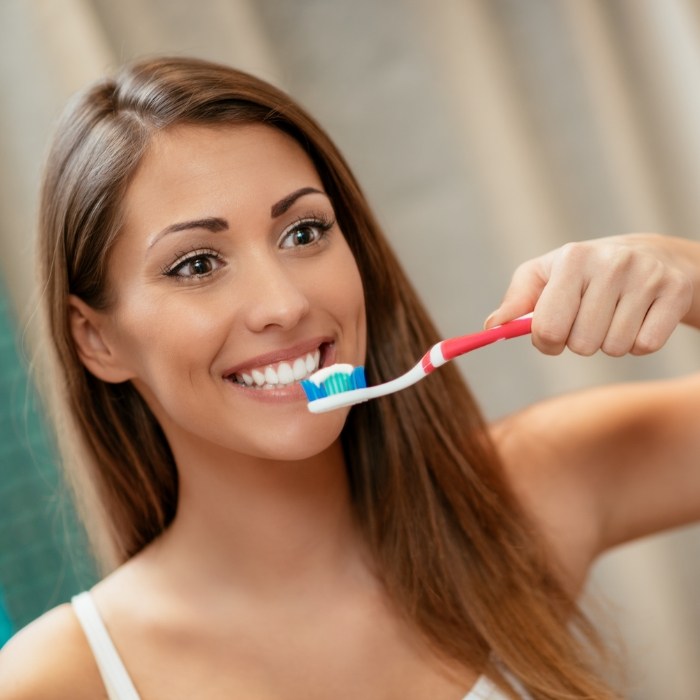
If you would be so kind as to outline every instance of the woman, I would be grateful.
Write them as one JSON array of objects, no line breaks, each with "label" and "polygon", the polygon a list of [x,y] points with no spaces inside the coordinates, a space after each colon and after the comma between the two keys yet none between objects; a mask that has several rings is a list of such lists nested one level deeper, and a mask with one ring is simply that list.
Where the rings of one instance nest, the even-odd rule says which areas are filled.
[{"label": "woman", "polygon": [[[686,454],[700,445],[684,425],[651,419],[651,401],[698,407],[698,386],[614,389],[602,397],[593,394],[545,404],[487,429],[455,368],[448,365],[413,389],[351,409],[316,416],[307,412],[298,379],[336,361],[365,365],[370,384],[405,372],[438,336],[386,243],[343,159],[319,127],[285,95],[258,80],[230,69],[190,59],[157,59],[136,63],[77,97],[59,127],[46,169],[41,208],[40,245],[49,335],[55,358],[51,376],[65,459],[106,577],[90,593],[50,612],[18,635],[0,655],[1,698],[97,698],[164,698],[391,698],[616,697],[593,671],[600,640],[574,603],[587,569],[596,554],[617,542],[700,516],[700,498],[654,503],[661,455],[658,439],[678,429],[674,480],[699,481]],[[633,325],[652,286],[669,325],[650,330],[657,343],[684,317],[698,323],[697,272],[678,251],[685,242],[648,237],[574,247],[523,268],[492,323],[535,307],[533,341],[550,352],[567,340],[575,346],[591,327],[586,299],[601,307],[613,289],[605,284],[601,300],[575,287],[585,267],[564,278],[569,301],[557,302],[547,290],[562,288],[557,272],[583,254],[595,280],[610,249],[624,261],[611,275],[622,287],[651,266],[659,277],[621,295],[635,301]],[[627,323],[618,334],[614,322],[608,333],[596,331],[590,342],[613,352],[630,349],[605,345],[631,334]],[[642,422],[648,429],[644,454],[624,436]],[[635,498],[624,513],[612,508],[611,487]],[[642,352],[652,343],[636,332]]]}]

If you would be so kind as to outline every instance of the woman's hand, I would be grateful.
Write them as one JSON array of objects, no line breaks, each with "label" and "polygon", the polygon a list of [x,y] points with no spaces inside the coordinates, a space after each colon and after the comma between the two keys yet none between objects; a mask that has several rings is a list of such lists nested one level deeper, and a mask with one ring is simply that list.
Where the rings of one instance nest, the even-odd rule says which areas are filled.
[{"label": "woman's hand", "polygon": [[545,354],[557,355],[566,347],[579,355],[591,355],[600,349],[610,356],[641,355],[653,352],[661,348],[679,323],[684,322],[700,327],[700,243],[656,234],[627,234],[566,245],[522,264],[516,270],[501,305],[485,322],[488,328],[534,310],[532,329],[533,344]]},{"label": "woman's hand", "polygon": [[[583,582],[588,567],[598,554],[625,541],[700,520],[700,434],[697,417],[700,413],[700,373],[673,380],[617,384],[558,396],[513,413],[492,426],[492,434],[517,494],[547,537],[573,585]],[[533,344],[546,354],[558,354],[566,347],[585,356],[600,350],[610,355],[645,354],[660,349],[680,321],[700,328],[700,242],[653,234],[629,234],[567,245],[521,265],[515,273],[501,305],[485,323],[490,327],[534,310],[532,329]]]}]

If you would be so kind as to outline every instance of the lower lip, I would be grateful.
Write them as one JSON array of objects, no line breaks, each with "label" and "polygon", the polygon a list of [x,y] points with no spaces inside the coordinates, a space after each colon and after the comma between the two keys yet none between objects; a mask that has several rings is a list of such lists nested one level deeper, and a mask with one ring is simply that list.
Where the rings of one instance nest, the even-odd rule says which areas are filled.
[{"label": "lower lip", "polygon": [[292,384],[282,386],[278,385],[273,388],[265,389],[255,387],[251,387],[229,380],[227,380],[233,389],[248,398],[258,401],[268,403],[291,403],[301,401],[306,401],[306,396],[300,383],[296,382]]}]

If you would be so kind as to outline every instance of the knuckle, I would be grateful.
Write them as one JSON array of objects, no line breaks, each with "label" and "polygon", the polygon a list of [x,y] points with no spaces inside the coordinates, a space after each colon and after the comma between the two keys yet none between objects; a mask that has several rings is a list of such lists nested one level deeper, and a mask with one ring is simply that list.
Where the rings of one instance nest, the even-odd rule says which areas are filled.
[{"label": "knuckle", "polygon": [[535,260],[529,260],[519,264],[515,269],[512,276],[513,279],[517,279],[529,276],[532,269],[535,266],[536,262]]},{"label": "knuckle", "polygon": [[567,342],[567,347],[573,352],[578,355],[585,356],[587,357],[593,355],[599,348],[599,344],[587,338],[576,335],[572,335]]},{"label": "knuckle", "polygon": [[541,352],[548,355],[558,355],[563,351],[566,341],[566,335],[561,331],[546,325],[544,328],[533,328],[532,335],[532,341],[535,347]]},{"label": "knuckle", "polygon": [[616,246],[603,250],[603,277],[606,282],[622,285],[632,283],[636,286],[639,284],[648,285],[651,274],[656,265],[656,261],[651,261],[651,265],[632,250]]},{"label": "knuckle", "polygon": [[662,348],[665,343],[665,339],[657,335],[640,334],[635,341],[631,351],[635,355],[644,355],[656,352]]},{"label": "knuckle", "polygon": [[550,327],[546,327],[544,328],[533,331],[533,339],[537,342],[538,346],[552,348],[556,347],[563,348],[565,344],[566,338],[565,334],[561,330]]},{"label": "knuckle", "polygon": [[645,266],[640,272],[640,274],[649,288],[656,290],[662,288],[666,283],[670,283],[673,277],[661,262],[657,261],[655,261]]},{"label": "knuckle", "polygon": [[613,357],[622,357],[630,352],[632,345],[628,342],[620,339],[606,338],[601,346],[601,350],[607,355]]},{"label": "knuckle", "polygon": [[533,337],[533,345],[543,354],[552,356],[561,354],[565,346],[563,343],[559,344],[547,343],[543,343],[539,340]]},{"label": "knuckle", "polygon": [[673,295],[680,300],[681,304],[685,309],[685,311],[689,310],[692,303],[693,291],[693,284],[689,277],[676,269],[669,279],[669,287]]},{"label": "knuckle", "polygon": [[537,284],[538,280],[541,278],[540,269],[538,260],[531,260],[520,264],[515,269],[511,277],[507,295],[519,294],[525,291],[530,294],[532,286]]},{"label": "knuckle", "polygon": [[584,242],[569,242],[564,244],[559,250],[558,258],[560,263],[567,268],[573,268],[580,267],[588,257],[590,253],[590,243],[583,241]]}]

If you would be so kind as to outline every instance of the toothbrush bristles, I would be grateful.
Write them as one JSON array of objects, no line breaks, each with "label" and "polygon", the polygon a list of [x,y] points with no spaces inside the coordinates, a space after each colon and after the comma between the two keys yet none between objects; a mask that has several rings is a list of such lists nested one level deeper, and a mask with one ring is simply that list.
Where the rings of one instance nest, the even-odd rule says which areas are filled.
[{"label": "toothbrush bristles", "polygon": [[334,372],[318,383],[311,378],[301,381],[302,387],[309,402],[355,389],[364,388],[367,386],[365,376],[364,367],[360,366],[354,368],[349,372],[345,370]]}]

